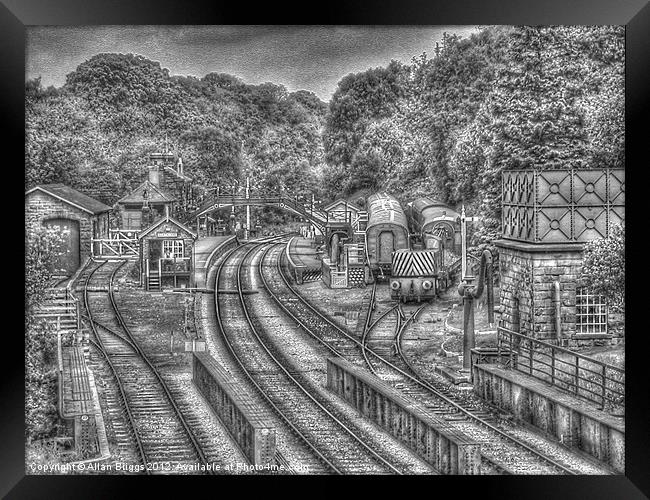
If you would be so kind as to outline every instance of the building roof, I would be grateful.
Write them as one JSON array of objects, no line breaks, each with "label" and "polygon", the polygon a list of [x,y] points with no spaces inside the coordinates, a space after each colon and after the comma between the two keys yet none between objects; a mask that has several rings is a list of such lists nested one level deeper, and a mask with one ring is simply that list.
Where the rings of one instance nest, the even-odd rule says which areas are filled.
[{"label": "building roof", "polygon": [[41,191],[70,205],[94,215],[110,211],[111,207],[72,188],[63,184],[57,183],[55,184],[45,184],[36,186],[25,193],[26,196],[35,191]]},{"label": "building roof", "polygon": [[178,172],[175,168],[168,166],[164,166],[165,171],[170,173],[183,180],[188,182],[192,180],[192,178],[182,173]]},{"label": "building roof", "polygon": [[[322,209],[326,212],[332,211],[336,208],[340,209],[336,211],[345,210],[346,199],[338,199],[329,204]],[[355,213],[360,211],[361,209],[357,206],[348,200],[347,201],[347,211],[353,212]]]},{"label": "building roof", "polygon": [[146,180],[133,190],[133,191],[117,201],[118,204],[131,203],[143,203],[145,199],[144,195],[145,189],[147,192],[147,201],[150,203],[169,203],[177,199],[176,198],[168,194],[161,188],[153,184],[150,181]]},{"label": "building roof", "polygon": [[193,232],[189,228],[178,221],[170,217],[164,217],[147,228],[141,232],[138,236],[139,239],[141,239],[159,227],[164,224],[171,224],[176,226],[196,239],[197,238],[197,234]]},{"label": "building roof", "polygon": [[385,192],[372,194],[367,200],[368,208],[368,219],[367,230],[375,225],[385,223],[398,225],[404,228],[408,232],[408,225],[405,213],[400,204],[394,197]]}]

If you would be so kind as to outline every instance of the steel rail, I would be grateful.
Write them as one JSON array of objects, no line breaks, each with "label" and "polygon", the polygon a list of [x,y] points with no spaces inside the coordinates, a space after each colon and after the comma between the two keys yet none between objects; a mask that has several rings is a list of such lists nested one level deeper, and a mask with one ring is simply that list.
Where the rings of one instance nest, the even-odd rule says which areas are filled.
[{"label": "steel rail", "polygon": [[[569,474],[577,474],[577,472],[544,455],[528,445],[506,433],[465,408],[442,393],[434,386],[428,382],[410,374],[382,356],[378,354],[368,347],[367,352],[412,382],[426,390],[472,420],[485,427],[498,435],[502,438],[520,447],[549,464]],[[361,348],[361,342],[348,333],[333,322],[301,296],[290,283],[281,265],[281,256],[276,263],[281,276],[287,287],[296,298],[315,315],[345,337]],[[312,336],[317,339],[322,345],[326,342],[312,332]]]},{"label": "steel rail", "polygon": [[[104,356],[110,368],[114,378],[117,384],[130,427],[131,427],[138,451],[144,466],[148,463],[147,455],[144,450],[143,444],[139,433],[135,424],[135,419],[130,408],[122,382],[119,378],[117,371],[110,358],[101,337],[97,331],[89,306],[88,293],[88,285],[91,278],[97,270],[105,265],[108,261],[104,261],[89,273],[84,284],[84,304],[89,317],[91,319],[90,324],[97,341],[97,342],[91,340],[98,348],[100,353]],[[146,474],[151,474],[147,467],[145,467]]]},{"label": "steel rail", "polygon": [[[306,396],[333,420],[354,440],[376,460],[394,472],[401,475],[403,473],[365,443],[351,428],[341,421],[329,410],[313,397],[307,388],[295,378],[273,354],[265,343],[261,338],[249,315],[247,307],[246,307],[241,285],[241,271],[245,257],[240,264],[237,276],[240,299],[248,322],[255,336],[266,352],[286,375]],[[268,291],[268,285],[263,275],[263,262],[269,252],[273,246],[269,246],[261,255],[258,265],[258,273]],[[295,321],[297,321],[296,315],[291,314],[291,318]]]},{"label": "steel rail", "polygon": [[397,352],[400,357],[404,362],[407,367],[412,371],[414,375],[420,379],[423,379],[419,373],[415,370],[407,360],[405,355],[402,349],[402,342],[403,334],[406,329],[411,322],[414,321],[417,316],[424,308],[427,304],[422,304],[417,310],[413,312],[409,318],[404,321],[398,329],[395,339],[395,343]]},{"label": "steel rail", "polygon": [[[317,448],[293,423],[272,400],[254,378],[250,372],[245,368],[244,363],[236,353],[230,341],[225,333],[221,309],[219,305],[218,293],[215,293],[215,301],[217,325],[218,329],[231,355],[248,379],[262,396],[273,410],[292,430],[298,437],[302,441],[315,453],[318,458],[322,461],[338,475],[343,473],[323,455]],[[226,262],[233,254],[237,250],[243,247],[239,247],[231,250],[226,254],[217,268],[215,280],[215,289],[219,289],[219,280]],[[256,246],[260,246],[265,243],[256,243],[254,247],[245,254],[244,259]]]},{"label": "steel rail", "polygon": [[[370,361],[367,352],[369,340],[370,334],[377,324],[389,314],[399,307],[399,303],[383,313],[370,324],[370,319],[375,308],[376,296],[376,288],[377,284],[375,280],[371,297],[371,301],[368,310],[366,321],[362,335],[361,341],[363,358],[366,364],[373,374],[377,375],[377,371]],[[398,315],[398,326],[399,324],[399,313]]]},{"label": "steel rail", "polygon": [[[190,440],[200,461],[207,466],[208,462],[199,443],[174,399],[166,383],[158,371],[150,361],[140,347],[125,321],[116,303],[114,295],[113,286],[114,277],[123,264],[122,264],[113,271],[109,281],[109,297],[114,311],[119,323],[131,341],[136,351],[155,376],[162,388],[167,398]],[[214,470],[210,467],[206,467],[213,476],[215,474]]]}]

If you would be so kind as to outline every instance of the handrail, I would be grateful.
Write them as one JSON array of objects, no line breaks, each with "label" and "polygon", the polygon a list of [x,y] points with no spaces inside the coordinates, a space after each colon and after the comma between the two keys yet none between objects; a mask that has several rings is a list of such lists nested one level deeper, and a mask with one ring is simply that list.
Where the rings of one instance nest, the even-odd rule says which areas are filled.
[{"label": "handrail", "polygon": [[567,354],[572,355],[597,364],[604,365],[608,368],[621,373],[624,374],[624,370],[614,365],[599,361],[593,358],[560,346],[546,342],[542,340],[533,338],[517,332],[508,329],[504,327],[499,326],[498,329],[516,337],[517,337],[540,344],[544,346]]},{"label": "handrail", "polygon": [[[503,327],[499,327],[497,337],[497,347],[500,354],[504,345],[508,348],[510,360],[510,368],[515,369],[552,385],[569,390],[576,396],[594,402],[599,403],[604,411],[609,399],[612,406],[618,406],[625,403],[625,371],[618,367],[559,346],[515,332]],[[591,365],[585,367],[586,362]]]},{"label": "handrail", "polygon": [[209,201],[203,204],[191,214],[187,217],[189,221],[202,215],[214,205],[222,203],[228,206],[236,204],[246,205],[247,204],[277,204],[282,203],[304,217],[309,218],[319,226],[323,226],[327,220],[326,214],[317,210],[307,210],[302,203],[296,203],[294,199],[290,197],[281,195],[261,196],[251,196],[247,198],[245,195],[236,195],[236,196],[224,194],[210,199]]}]

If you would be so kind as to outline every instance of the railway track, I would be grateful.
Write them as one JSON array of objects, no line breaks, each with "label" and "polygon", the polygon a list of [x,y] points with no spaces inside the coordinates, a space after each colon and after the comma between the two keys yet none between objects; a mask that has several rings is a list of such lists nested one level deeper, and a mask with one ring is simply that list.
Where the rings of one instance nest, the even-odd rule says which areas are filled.
[{"label": "railway track", "polygon": [[[229,293],[217,300],[217,316],[220,328],[229,350],[239,367],[270,407],[314,455],[324,472],[340,474],[359,473],[403,473],[400,468],[392,464],[390,459],[381,455],[366,443],[368,436],[364,436],[347,418],[334,409],[318,395],[305,375],[288,361],[278,347],[267,337],[261,324],[249,311],[251,298],[243,293],[251,284],[243,271],[249,267],[244,265],[262,245],[257,245],[248,249],[237,249],[230,258],[238,263],[229,265],[227,259],[223,260],[217,272],[217,286],[219,290],[238,290],[238,298]],[[259,259],[258,274],[263,277],[261,266],[268,251],[272,246],[268,247]]]},{"label": "railway track", "polygon": [[[150,362],[127,326],[115,301],[113,283],[115,276],[125,263],[111,263],[104,261],[88,272],[83,286],[84,306],[94,337],[90,342],[105,361],[104,369],[115,382],[106,392],[107,412],[110,418],[119,450],[123,458],[131,459],[132,472],[151,474],[166,474],[191,473],[197,471],[197,464],[208,465],[204,452],[176,400],[183,401],[183,396],[170,388],[154,365]],[[207,467],[208,472],[214,473],[211,467]]]},{"label": "railway track", "polygon": [[[538,436],[529,437],[496,418],[487,405],[478,406],[455,393],[442,383],[435,385],[421,377],[405,359],[401,345],[402,334],[414,317],[402,319],[401,308],[394,307],[381,315],[373,322],[371,318],[375,305],[374,300],[370,303],[364,331],[360,339],[344,330],[306,300],[293,288],[281,262],[281,253],[276,246],[275,257],[276,278],[268,272],[268,288],[275,296],[276,302],[299,318],[304,330],[316,339],[334,355],[341,356],[358,364],[372,365],[371,371],[396,388],[420,401],[433,412],[443,417],[464,433],[481,443],[485,473],[526,474],[577,474],[587,470],[591,473],[609,473],[608,469],[573,454],[561,461],[550,456],[558,447]],[[402,355],[393,360],[386,355],[386,348],[376,351],[368,346],[372,343],[370,332],[389,316],[392,309],[396,312],[393,342]]]}]

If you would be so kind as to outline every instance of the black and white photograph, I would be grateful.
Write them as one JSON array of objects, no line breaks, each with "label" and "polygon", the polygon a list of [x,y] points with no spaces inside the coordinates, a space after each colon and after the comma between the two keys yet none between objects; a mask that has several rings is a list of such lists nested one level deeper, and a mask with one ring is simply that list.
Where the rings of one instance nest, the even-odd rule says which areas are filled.
[{"label": "black and white photograph", "polygon": [[467,475],[626,475],[626,184],[626,26],[617,24],[513,25],[94,25],[34,25],[25,27],[25,213],[25,475]]}]

